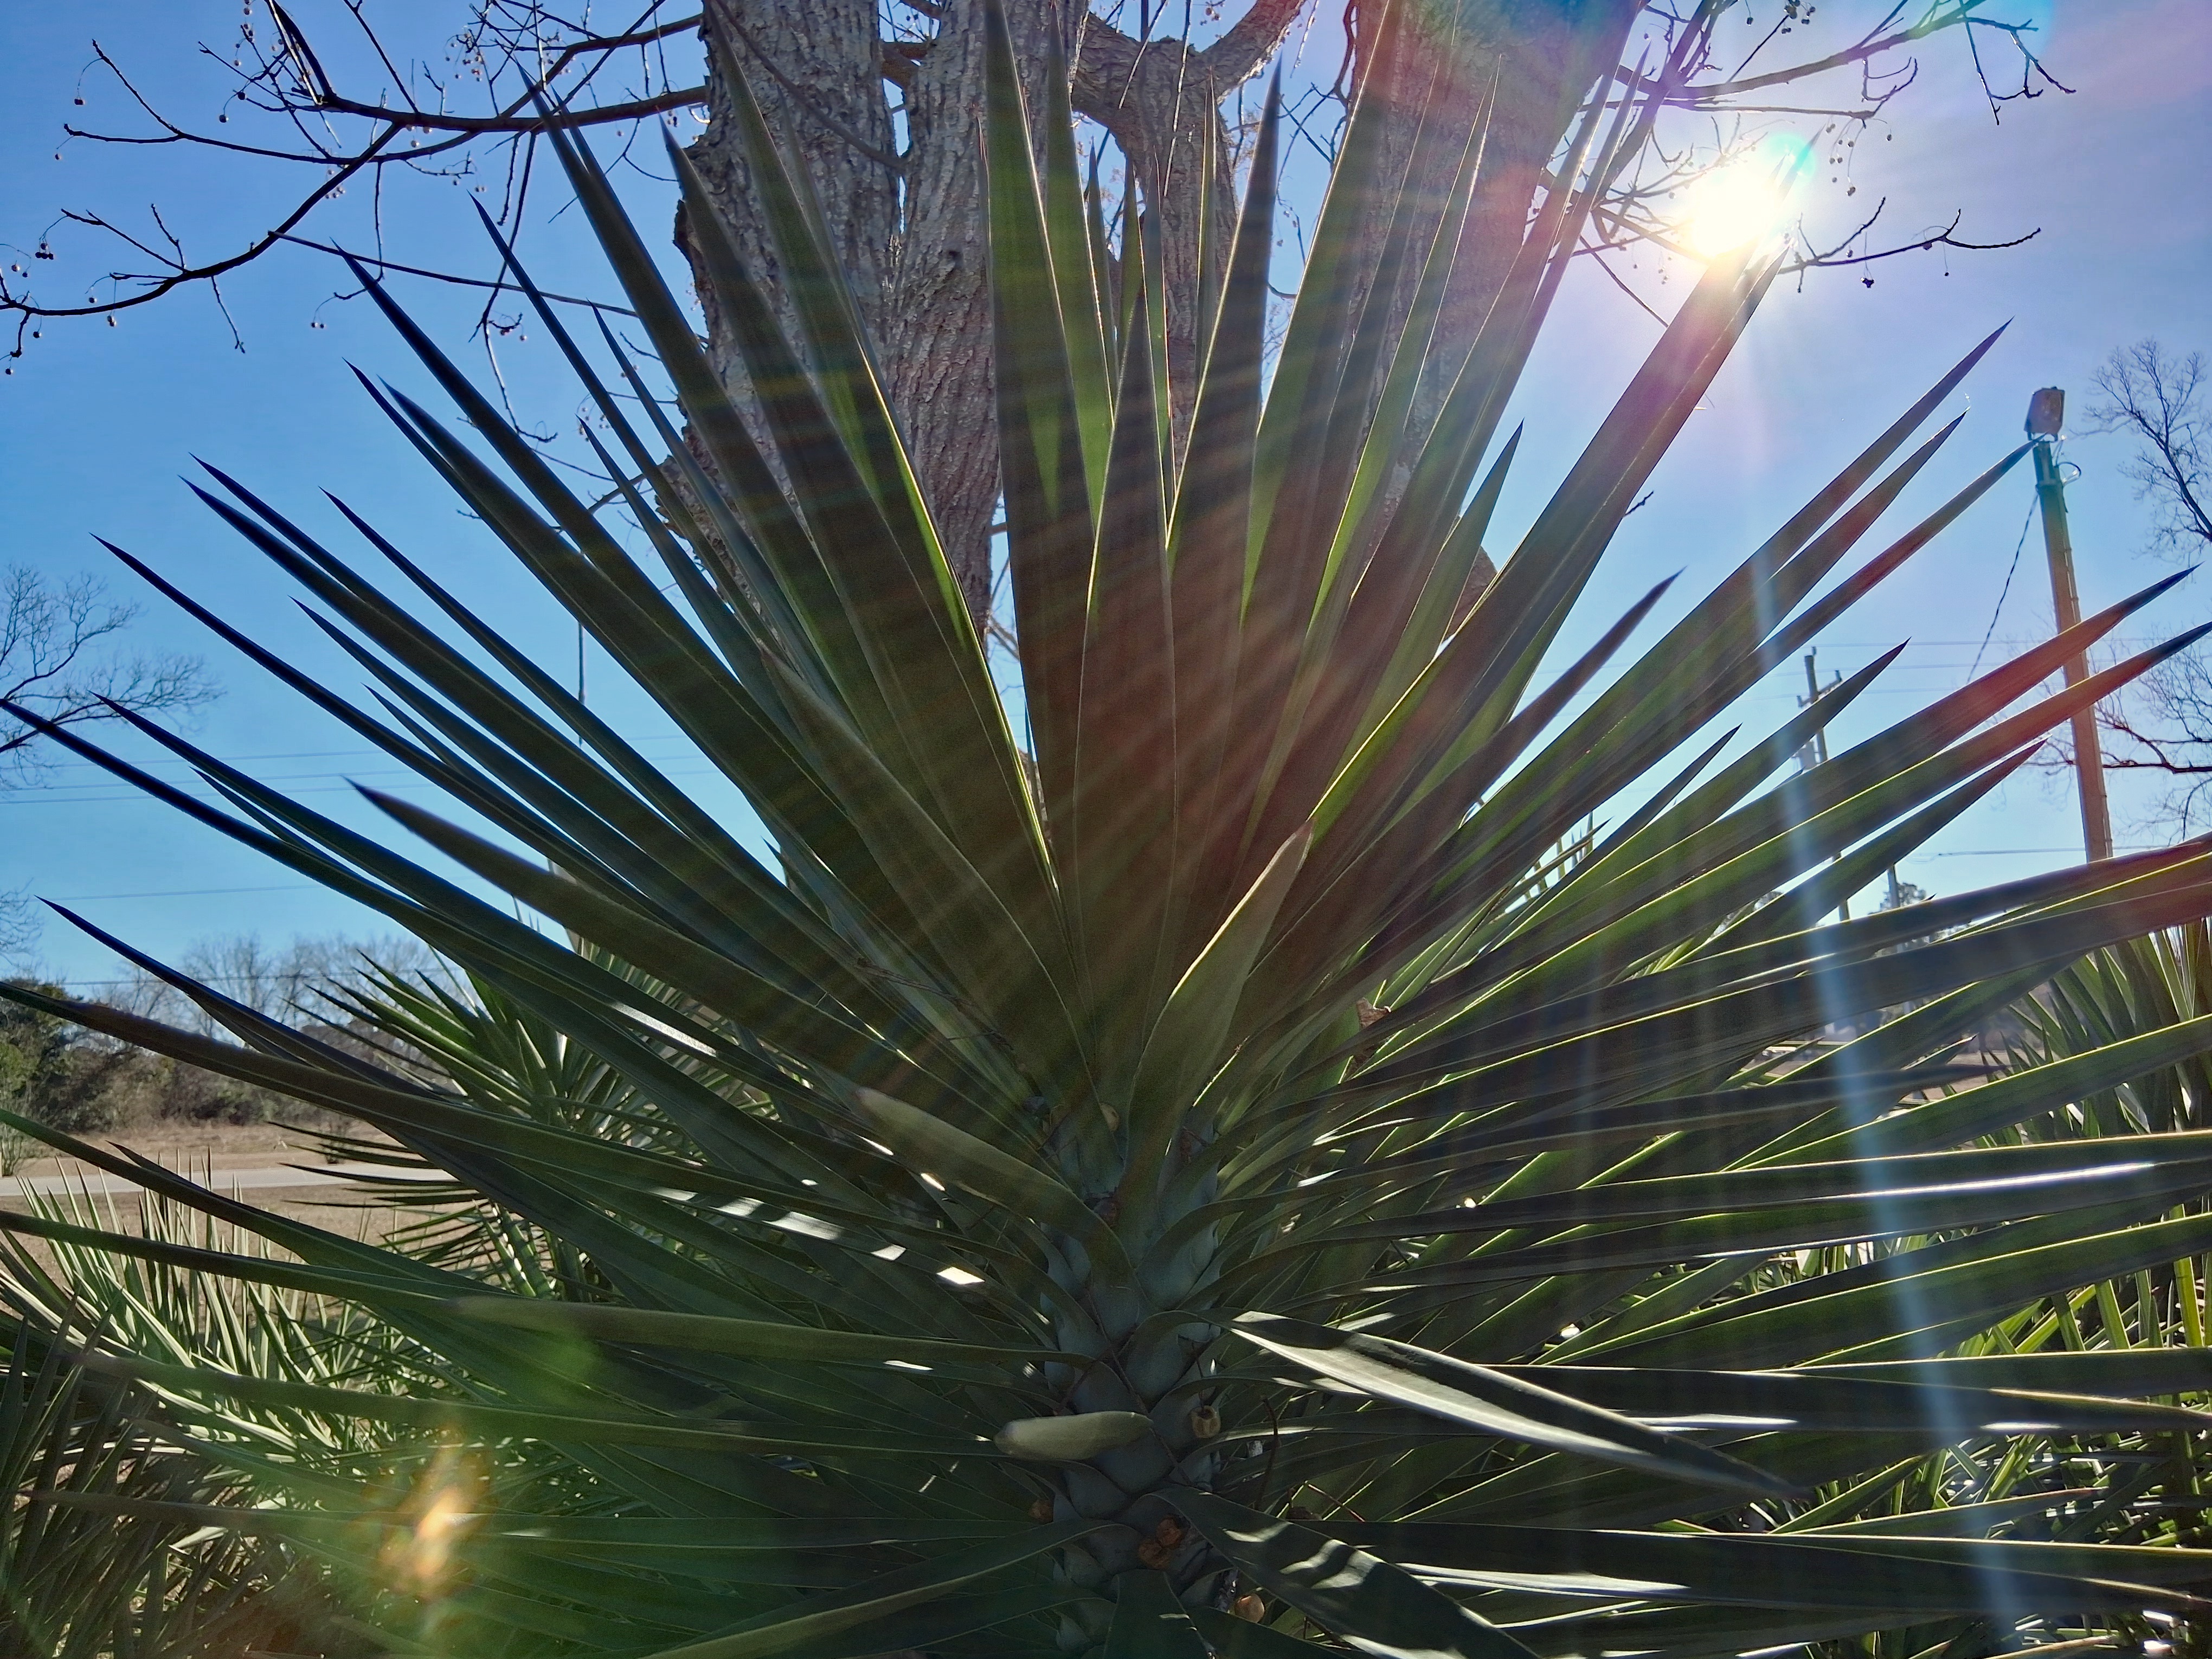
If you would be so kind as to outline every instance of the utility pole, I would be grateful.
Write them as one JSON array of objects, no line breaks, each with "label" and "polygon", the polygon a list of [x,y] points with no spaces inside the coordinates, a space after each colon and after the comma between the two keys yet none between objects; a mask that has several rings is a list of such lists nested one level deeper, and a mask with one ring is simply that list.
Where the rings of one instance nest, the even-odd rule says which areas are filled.
[{"label": "utility pole", "polygon": [[[1811,740],[1801,749],[1799,758],[1802,770],[1809,771],[1816,765],[1826,763],[1829,757],[1825,739],[1825,726],[1815,726]],[[1806,653],[1803,659],[1808,690],[1806,696],[1798,700],[1800,708],[1808,708],[1819,699],[1822,690],[1818,682],[1816,664],[1817,650],[1817,646]],[[1830,681],[1832,686],[1841,682],[1838,670]]]},{"label": "utility pole", "polygon": [[[1811,738],[1797,753],[1802,772],[1809,772],[1817,765],[1825,764],[1829,759],[1824,726],[1816,726]],[[1817,650],[1816,646],[1807,652],[1803,659],[1808,690],[1806,696],[1798,700],[1800,708],[1808,708],[1819,700],[1822,689],[1819,684],[1816,664]],[[1847,897],[1838,906],[1838,919],[1847,922],[1851,919]],[[1840,670],[1831,677],[1830,690],[1841,682]]]},{"label": "utility pole", "polygon": [[[2032,396],[2026,428],[2033,443],[2036,485],[2051,577],[2057,626],[2061,634],[2078,624],[2081,616],[2062,477],[2055,452],[2063,428],[2064,394],[2062,388],[2047,386]],[[2094,705],[2081,709],[2072,718],[2078,793],[2087,856],[2090,862],[2111,859],[2113,854],[2112,831]],[[2064,661],[2064,682],[2069,689],[2090,677],[2086,655],[2076,653]]]}]

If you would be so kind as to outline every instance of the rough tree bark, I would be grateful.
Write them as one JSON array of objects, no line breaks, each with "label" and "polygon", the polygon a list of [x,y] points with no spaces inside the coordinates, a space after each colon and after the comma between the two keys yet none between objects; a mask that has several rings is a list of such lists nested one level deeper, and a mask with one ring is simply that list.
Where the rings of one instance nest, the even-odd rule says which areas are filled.
[{"label": "rough tree bark", "polygon": [[[931,0],[936,35],[919,46],[882,40],[876,0],[709,0],[710,124],[690,153],[744,250],[774,284],[775,262],[727,108],[726,75],[740,65],[791,157],[806,167],[882,354],[890,392],[963,591],[979,617],[989,610],[989,532],[998,494],[978,114],[982,106],[981,0]],[[1425,429],[1510,265],[1549,161],[1594,85],[1615,67],[1636,0],[1408,0],[1395,52],[1375,52],[1376,5],[1354,2],[1355,73],[1390,111],[1415,107],[1413,79],[1447,74],[1460,118],[1470,122],[1493,76],[1499,93],[1432,370],[1415,408],[1416,431]],[[1219,240],[1233,221],[1232,139],[1220,112],[1224,100],[1269,63],[1310,0],[1254,0],[1225,34],[1202,49],[1176,38],[1134,38],[1071,0],[1007,0],[1006,9],[1027,75],[1040,75],[1055,38],[1071,69],[1073,107],[1103,125],[1125,154],[1159,237],[1166,301],[1171,408],[1185,417],[1218,273]],[[742,397],[744,378],[727,334],[702,292],[714,362]],[[1412,151],[1411,117],[1389,139],[1399,170]],[[903,94],[905,147],[900,149],[886,87]]]},{"label": "rough tree bark", "polygon": [[[1534,203],[1545,186],[1548,169],[1584,102],[1616,66],[1642,0],[1456,0],[1456,3],[1409,6],[1395,43],[1376,49],[1360,67],[1364,84],[1393,112],[1414,107],[1429,77],[1441,73],[1453,124],[1472,127],[1485,97],[1495,91],[1474,189],[1434,337],[1434,346],[1409,419],[1413,434],[1428,431],[1520,249]],[[1439,203],[1449,188],[1457,159],[1448,148],[1437,151],[1416,187]],[[1410,165],[1414,136],[1411,119],[1393,123],[1389,155],[1398,170]],[[1409,302],[1418,272],[1409,270],[1400,289],[1400,307]],[[1369,241],[1378,247],[1386,227],[1377,226]]]},{"label": "rough tree bark", "polygon": [[1233,145],[1220,110],[1224,100],[1270,62],[1308,0],[1255,0],[1244,15],[1212,46],[1198,50],[1176,39],[1139,42],[1094,15],[1085,15],[1070,90],[1074,108],[1106,128],[1129,161],[1158,235],[1167,324],[1170,404],[1179,439],[1190,410],[1200,340],[1212,312],[1227,236],[1235,222],[1236,203],[1230,169]]},{"label": "rough tree bark", "polygon": [[[984,198],[978,123],[983,105],[983,9],[978,0],[949,0],[926,51],[887,52],[874,0],[714,0],[708,9],[709,125],[690,151],[716,205],[737,229],[741,249],[776,288],[776,263],[727,105],[727,70],[739,65],[792,161],[805,165],[881,355],[887,386],[960,585],[978,617],[989,610],[989,531],[998,492]],[[1067,8],[1056,0],[1030,0],[1007,9],[1033,103],[1054,33],[1067,56]],[[712,356],[727,384],[742,393],[744,374],[702,283]],[[898,151],[885,82],[903,93],[907,144]],[[679,216],[678,245],[690,248]]]}]

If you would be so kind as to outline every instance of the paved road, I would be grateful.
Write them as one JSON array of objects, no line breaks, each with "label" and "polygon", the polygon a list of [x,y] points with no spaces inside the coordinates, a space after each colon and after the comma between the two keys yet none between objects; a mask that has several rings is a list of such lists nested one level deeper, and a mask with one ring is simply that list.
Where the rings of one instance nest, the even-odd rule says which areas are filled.
[{"label": "paved road", "polygon": [[[342,1186],[371,1177],[420,1181],[444,1179],[441,1176],[394,1170],[371,1164],[336,1164],[329,1165],[264,1167],[217,1170],[211,1176],[187,1170],[188,1176],[222,1194],[261,1189],[298,1189]],[[50,1196],[86,1191],[95,1196],[126,1196],[144,1190],[140,1183],[123,1176],[89,1170],[76,1173],[0,1178],[0,1203],[34,1194]]]}]

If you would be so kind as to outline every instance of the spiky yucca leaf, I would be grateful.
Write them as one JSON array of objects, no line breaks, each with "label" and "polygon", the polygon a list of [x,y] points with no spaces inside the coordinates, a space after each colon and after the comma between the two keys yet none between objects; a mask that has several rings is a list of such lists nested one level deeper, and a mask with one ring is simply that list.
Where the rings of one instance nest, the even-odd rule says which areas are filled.
[{"label": "spiky yucca leaf", "polygon": [[331,1606],[296,1556],[266,1541],[204,1524],[246,1489],[238,1474],[177,1443],[182,1434],[147,1394],[78,1366],[53,1327],[24,1317],[0,1326],[0,1464],[11,1498],[0,1515],[0,1651],[63,1659],[211,1659],[247,1652],[291,1650],[312,1642],[317,1652],[348,1656],[372,1651]]},{"label": "spiky yucca leaf", "polygon": [[[370,388],[409,439],[528,570],[744,793],[775,848],[772,866],[350,508],[416,595],[404,605],[270,502],[218,472],[208,502],[321,607],[321,620],[375,680],[381,713],[349,702],[122,556],[301,694],[442,790],[476,825],[376,798],[404,830],[582,945],[149,726],[223,800],[175,790],[69,732],[57,739],[291,868],[389,915],[464,967],[474,994],[389,992],[376,1016],[429,1070],[363,1063],[179,980],[239,1042],[21,992],[21,1000],[330,1109],[351,1114],[519,1229],[443,1253],[372,1245],[225,1199],[167,1172],[44,1137],[252,1231],[276,1252],[202,1250],[11,1217],[8,1225],[344,1303],[435,1359],[415,1389],[244,1375],[216,1363],[100,1359],[206,1407],[349,1415],[395,1437],[443,1425],[495,1466],[521,1448],[556,1461],[567,1509],[496,1507],[440,1534],[463,1569],[419,1641],[437,1652],[685,1655],[1637,1652],[1684,1658],[1906,1627],[2008,1640],[2190,1610],[2212,1555],[2176,1546],[1858,1528],[1835,1506],[1870,1474],[1939,1449],[2039,1432],[2194,1432],[2201,1355],[1945,1357],[2025,1304],[2212,1248],[2212,1139],[2195,1100],[2172,1126],[2061,1144],[2010,1129],[2212,1045],[2202,1021],[2096,1049],[2067,1064],[1954,1092],[1942,1061],[1993,1011],[2088,951],[2212,911],[2212,864],[2199,844],[1827,927],[1826,888],[1756,907],[1863,848],[1893,860],[1998,780],[2053,725],[2160,653],[1998,718],[2151,595],[2113,607],[1801,777],[1765,786],[1881,664],[1736,758],[1676,757],[1764,676],[1984,493],[2018,452],[1855,567],[1846,562],[1950,430],[1905,447],[1990,345],[1949,371],[1664,635],[1624,668],[1614,660],[1660,597],[1628,605],[1558,679],[1537,676],[1612,537],[1748,321],[1772,268],[1717,263],[1686,301],[1497,579],[1462,613],[1510,443],[1486,469],[1501,411],[1574,246],[1583,199],[1563,189],[1536,222],[1439,420],[1417,444],[1402,430],[1464,194],[1409,201],[1356,113],[1264,399],[1271,178],[1256,175],[1179,457],[1138,219],[1100,270],[1066,146],[1037,171],[1003,28],[987,124],[1001,434],[1024,735],[1008,720],[948,571],[802,179],[731,78],[804,337],[787,341],[686,173],[702,264],[737,322],[769,458],[711,370],[591,155],[551,137],[672,388],[641,432],[605,377],[650,391],[612,337],[586,346],[540,307],[638,472],[684,474],[654,508],[626,496],[675,598],[365,274],[368,289],[457,405],[469,436],[390,388]],[[393,1523],[330,1462],[222,1519],[325,1551],[367,1595],[381,1558],[343,1547]],[[1370,290],[1356,280],[1358,226],[1393,223]],[[1913,1006],[1840,1047],[1832,1023]]]},{"label": "spiky yucca leaf", "polygon": [[[2212,970],[2207,926],[2201,920],[2111,945],[2067,968],[1996,1021],[1982,1038],[2002,1080],[1955,1102],[1949,1133],[1996,1125],[1978,1144],[2055,1146],[2186,1132],[2198,1119],[2206,1087],[2203,1053],[2189,1034],[2203,1025]],[[2160,1428],[2148,1422],[2019,1422],[2007,1437],[1911,1456],[1823,1491],[1814,1509],[1788,1524],[1873,1534],[1969,1536],[1989,1534],[2130,1545],[2164,1540],[2203,1547],[2203,1471],[2212,1451],[2212,1423],[2192,1413]],[[2050,1377],[2094,1389],[2125,1370],[2164,1364],[2179,1387],[2200,1383],[2208,1364],[2204,1297],[2208,1259],[2185,1253],[2114,1278],[2067,1284],[2023,1304],[1954,1350],[1965,1370],[1990,1358],[2037,1352]],[[1837,1655],[1907,1659],[1954,1632],[1939,1624],[1899,1627],[1869,1638],[1828,1645]],[[2112,1621],[2114,1643],[2162,1642],[2186,1652],[2202,1639],[2202,1620],[2175,1620],[2154,1611]],[[1827,1246],[1778,1260],[1762,1270],[1778,1284],[1855,1267],[1855,1248]],[[2070,1079],[2061,1109],[2015,1122],[1994,1103],[2048,1088],[2059,1077]],[[2176,1218],[2205,1211],[2204,1196],[2190,1193],[2169,1214]],[[1970,1638],[1986,1645],[1997,1637],[1988,1620]]]}]

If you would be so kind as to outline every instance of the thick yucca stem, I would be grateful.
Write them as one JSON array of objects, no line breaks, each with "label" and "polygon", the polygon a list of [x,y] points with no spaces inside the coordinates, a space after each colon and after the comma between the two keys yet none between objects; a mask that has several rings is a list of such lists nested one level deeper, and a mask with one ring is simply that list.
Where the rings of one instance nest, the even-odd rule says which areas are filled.
[{"label": "thick yucca stem", "polygon": [[1072,1396],[1080,1409],[1137,1411],[1151,1419],[1151,1432],[1085,1462],[1068,1465],[1057,1474],[1050,1518],[1107,1520],[1115,1523],[1064,1549],[1054,1570],[1057,1578],[1107,1598],[1063,1620],[1061,1646],[1079,1652],[1104,1639],[1113,1609],[1133,1574],[1163,1571],[1182,1597],[1212,1597],[1225,1570],[1176,1508],[1177,1489],[1212,1489],[1219,1460],[1212,1444],[1222,1426],[1206,1385],[1214,1333],[1212,1328],[1176,1320],[1171,1313],[1148,1317],[1135,1335],[1085,1374]]},{"label": "thick yucca stem", "polygon": [[[1156,1263],[1150,1248],[1191,1209],[1212,1200],[1218,1185],[1213,1174],[1178,1181],[1165,1165],[1144,1183],[1149,1195],[1172,1189],[1180,1199],[1170,1209],[1151,1205],[1144,1238],[1116,1234],[1139,1270],[1127,1279],[1107,1276],[1073,1240],[1061,1242],[1061,1261],[1083,1262],[1083,1273],[1054,1275],[1097,1319],[1091,1335],[1105,1339],[1095,1361],[1079,1370],[1066,1367],[1063,1398],[1071,1413],[1133,1413],[1149,1419],[1150,1431],[1087,1460],[1066,1465],[1053,1476],[1053,1498],[1034,1512],[1041,1518],[1101,1520],[1115,1523],[1061,1551],[1054,1570],[1059,1581],[1096,1592],[1102,1601],[1063,1618],[1060,1643],[1066,1651],[1085,1651],[1105,1639],[1113,1610],[1134,1575],[1161,1572],[1182,1598],[1214,1600],[1229,1571],[1176,1507],[1178,1489],[1212,1490],[1218,1474],[1221,1422],[1210,1385],[1220,1328],[1194,1310],[1189,1293],[1211,1274],[1213,1229],[1170,1249]],[[1099,1202],[1111,1212],[1117,1201],[1110,1195]],[[1061,1340],[1076,1334],[1062,1321]],[[1114,1182],[1115,1194],[1128,1190],[1125,1180]]]}]

